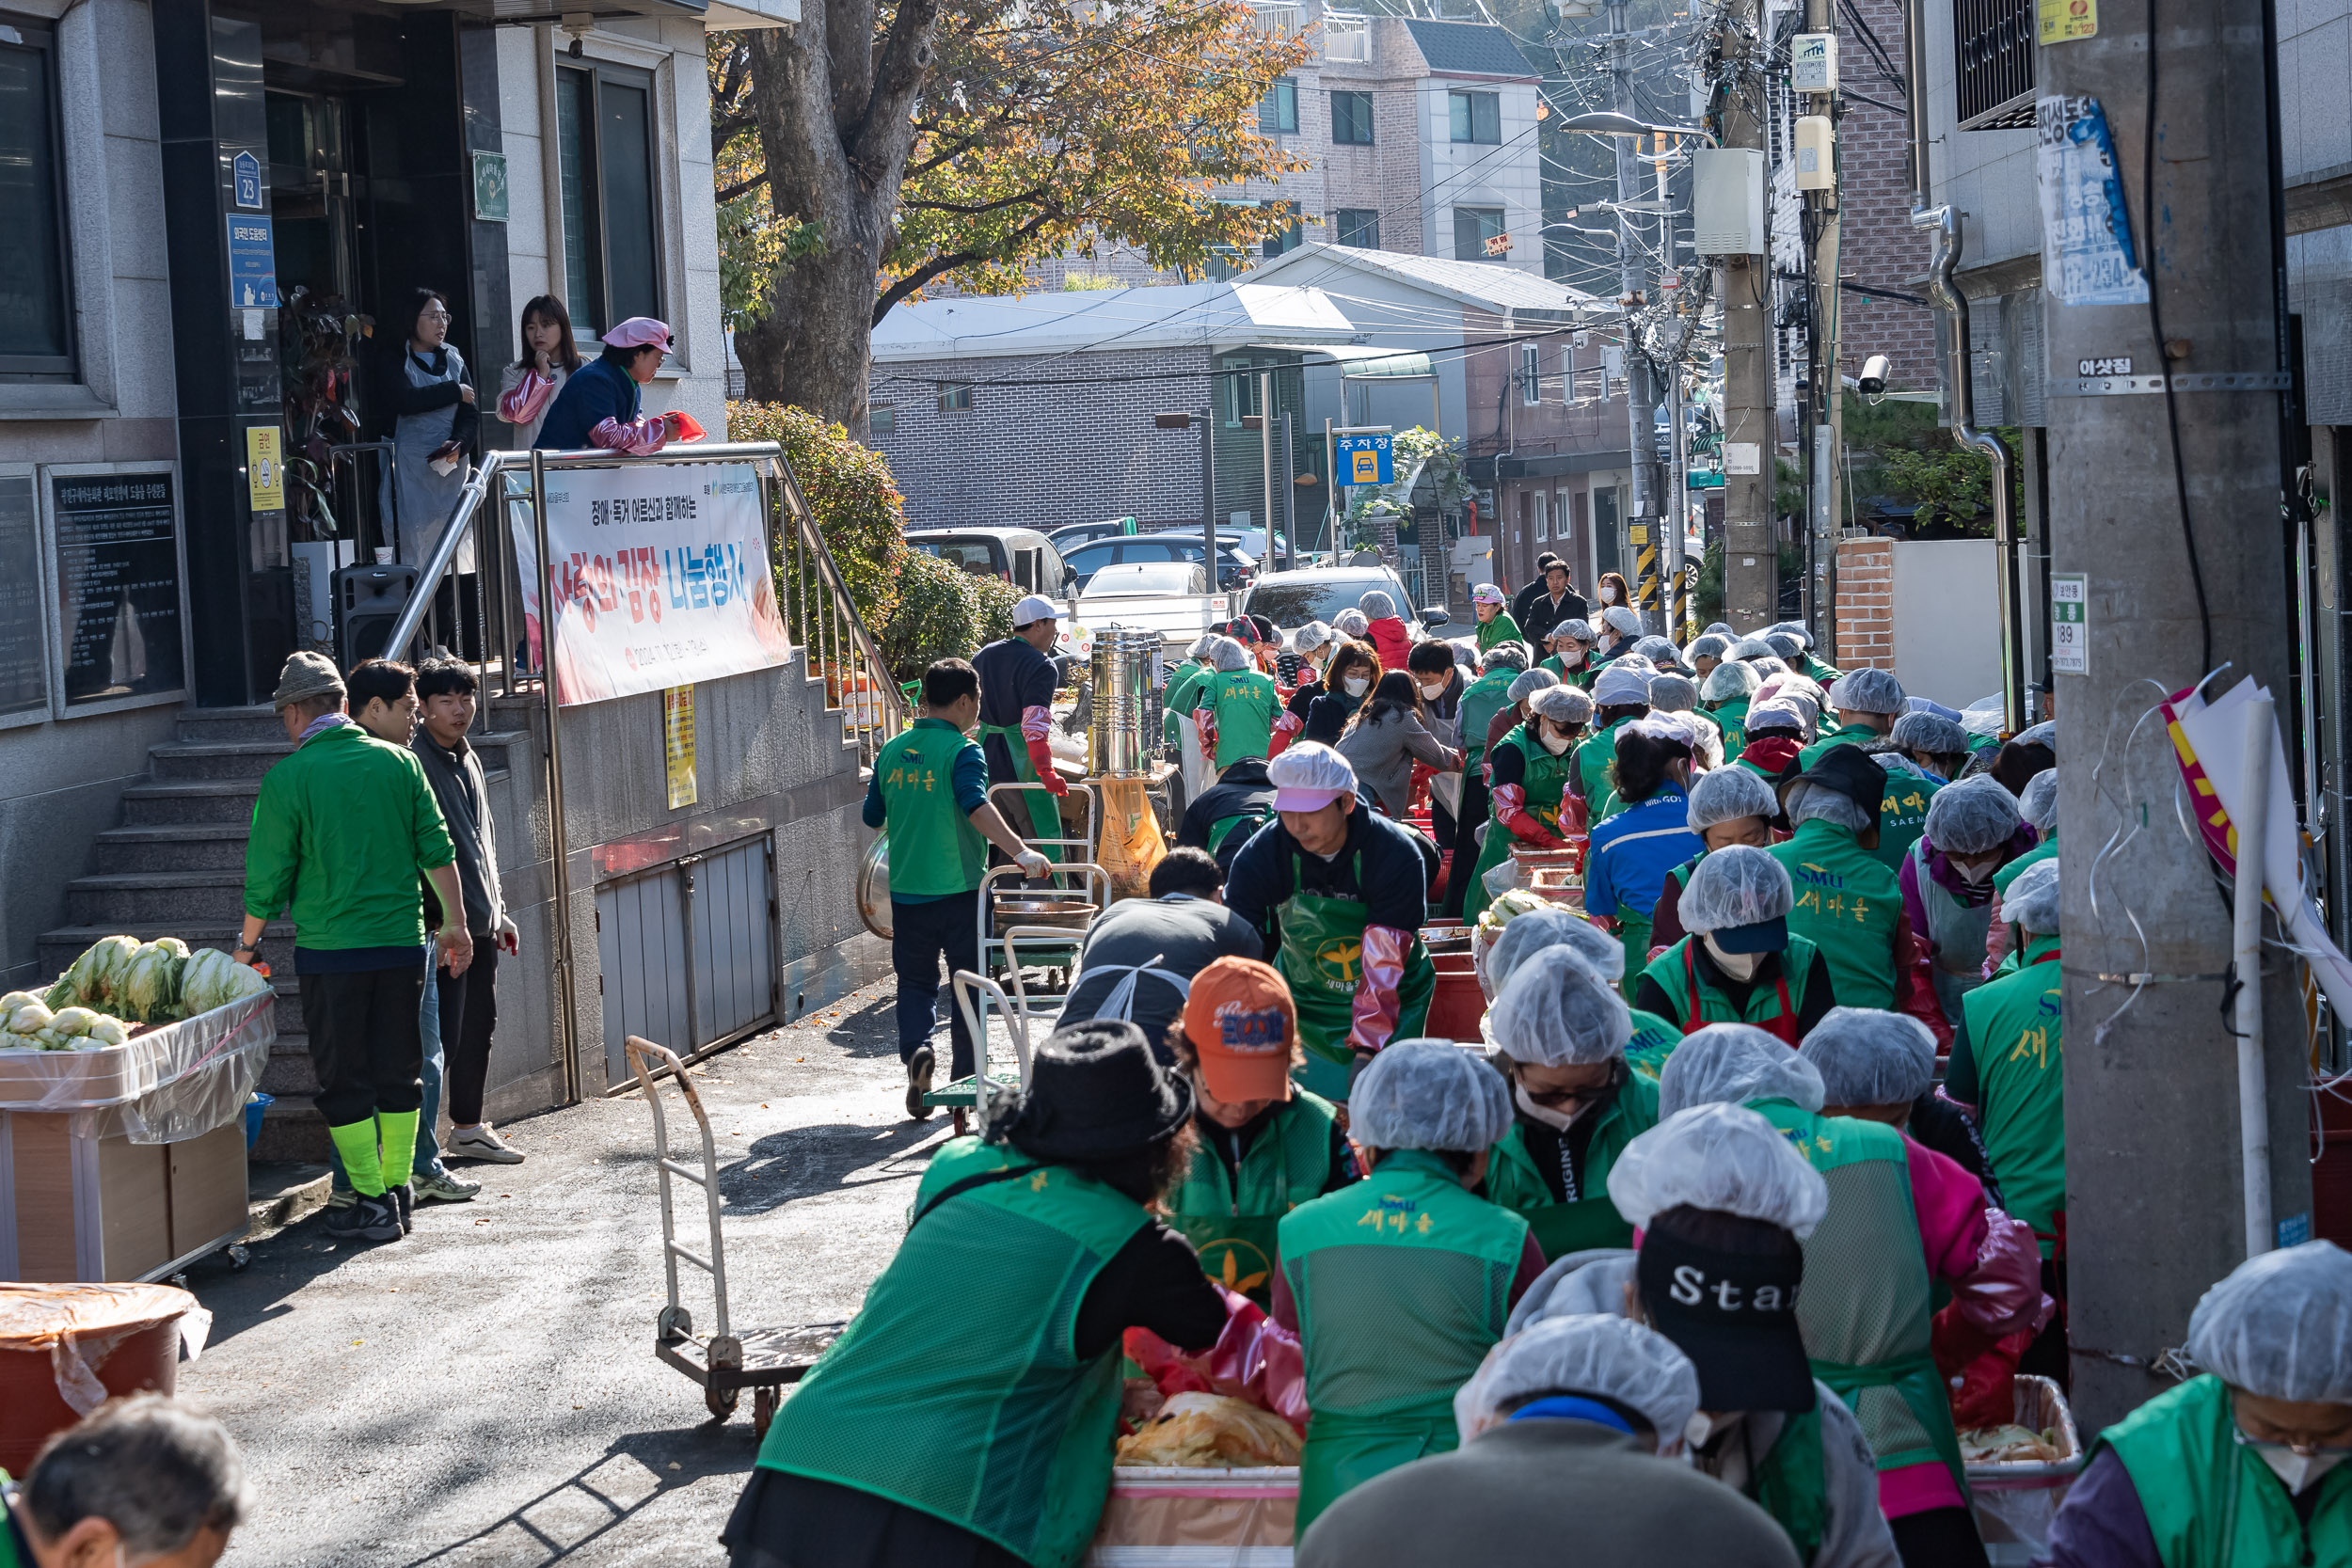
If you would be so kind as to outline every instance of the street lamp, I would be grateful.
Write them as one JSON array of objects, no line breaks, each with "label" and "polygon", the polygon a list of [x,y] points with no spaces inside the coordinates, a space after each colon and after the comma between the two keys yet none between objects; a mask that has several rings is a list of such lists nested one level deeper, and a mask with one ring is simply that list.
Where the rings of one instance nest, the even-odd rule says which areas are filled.
[{"label": "street lamp", "polygon": [[1600,136],[1637,136],[1645,135],[1663,135],[1702,137],[1711,148],[1721,144],[1715,135],[1700,127],[1643,121],[1631,116],[1613,111],[1593,111],[1566,118],[1557,129]]}]

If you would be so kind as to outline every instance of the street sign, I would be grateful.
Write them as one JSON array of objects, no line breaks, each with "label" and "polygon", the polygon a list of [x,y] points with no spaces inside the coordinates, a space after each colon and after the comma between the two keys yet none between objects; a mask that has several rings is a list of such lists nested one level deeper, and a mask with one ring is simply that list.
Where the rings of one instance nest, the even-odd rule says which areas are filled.
[{"label": "street sign", "polygon": [[1342,483],[1350,485],[1389,484],[1394,482],[1392,436],[1388,434],[1339,436],[1336,442]]},{"label": "street sign", "polygon": [[2054,673],[2088,674],[2087,574],[2052,573],[2050,578],[2051,610],[2050,665]]},{"label": "street sign", "polygon": [[1509,233],[1505,232],[1486,237],[1484,243],[1485,253],[1489,257],[1508,255],[1512,248],[1512,239]]},{"label": "street sign", "polygon": [[1689,470],[1687,477],[1687,488],[1692,490],[1724,489],[1725,482],[1723,472],[1712,470]]},{"label": "street sign", "polygon": [[231,215],[228,219],[230,278],[232,307],[278,309],[279,303],[275,285],[272,219],[264,215]]},{"label": "street sign", "polygon": [[257,210],[262,206],[261,162],[249,151],[240,151],[232,158],[231,165],[235,205],[241,209]]}]

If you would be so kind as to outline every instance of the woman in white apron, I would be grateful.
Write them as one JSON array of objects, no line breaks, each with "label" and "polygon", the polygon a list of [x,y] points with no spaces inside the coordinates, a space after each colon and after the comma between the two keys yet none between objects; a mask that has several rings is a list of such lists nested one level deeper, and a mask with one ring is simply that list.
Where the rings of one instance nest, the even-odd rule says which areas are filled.
[{"label": "woman in white apron", "polygon": [[[415,295],[413,320],[391,341],[401,344],[394,358],[381,366],[376,386],[377,420],[389,430],[395,451],[378,498],[382,516],[397,523],[397,559],[405,565],[425,566],[469,479],[468,455],[479,424],[479,412],[462,355],[446,341],[452,316],[443,294],[421,288]],[[476,571],[470,536],[461,546],[449,569],[453,576]]]}]

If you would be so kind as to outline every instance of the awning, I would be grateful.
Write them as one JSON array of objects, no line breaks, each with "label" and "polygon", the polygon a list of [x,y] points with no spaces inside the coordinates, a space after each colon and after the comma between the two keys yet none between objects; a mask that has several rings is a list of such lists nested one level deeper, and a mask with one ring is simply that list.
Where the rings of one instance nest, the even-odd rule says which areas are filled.
[{"label": "awning", "polygon": [[1372,378],[1429,379],[1435,374],[1428,354],[1361,345],[1259,343],[1248,345],[1254,349],[1323,356],[1340,367],[1344,378]]}]

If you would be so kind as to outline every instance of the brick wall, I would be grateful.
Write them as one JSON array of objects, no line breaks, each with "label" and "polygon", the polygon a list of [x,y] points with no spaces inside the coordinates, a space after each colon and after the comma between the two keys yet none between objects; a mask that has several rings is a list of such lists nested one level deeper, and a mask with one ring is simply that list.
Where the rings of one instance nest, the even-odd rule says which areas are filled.
[{"label": "brick wall", "polygon": [[1883,538],[1842,539],[1837,546],[1837,589],[1835,664],[1845,671],[1862,667],[1892,669],[1895,663],[1893,618],[1894,569],[1893,542]]},{"label": "brick wall", "polygon": [[[1840,272],[1845,280],[1917,295],[1925,292],[1913,281],[1925,273],[1932,247],[1926,234],[1910,225],[1911,192],[1905,117],[1849,99],[1849,111],[1839,126],[1841,221]],[[1926,307],[1870,298],[1841,289],[1841,371],[1854,376],[1869,355],[1885,354],[1891,358],[1892,385],[1912,389],[1935,386],[1932,314]],[[1851,19],[1840,19],[1839,74],[1859,90],[1890,103],[1900,103],[1900,90],[1885,81]],[[1905,57],[1903,8],[1899,0],[1854,0],[1854,8],[1899,69]]]}]

